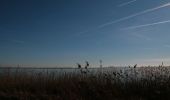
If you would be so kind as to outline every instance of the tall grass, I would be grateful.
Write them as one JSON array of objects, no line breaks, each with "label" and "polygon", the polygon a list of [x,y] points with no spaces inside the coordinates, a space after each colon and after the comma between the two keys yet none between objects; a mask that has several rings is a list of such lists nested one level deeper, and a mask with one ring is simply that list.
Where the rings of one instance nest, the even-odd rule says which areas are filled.
[{"label": "tall grass", "polygon": [[47,72],[49,71],[34,73],[36,72],[27,73],[26,74],[27,70],[24,71],[19,69],[15,70],[16,71],[7,70],[0,74],[0,100],[166,100],[170,100],[170,72],[168,67],[143,67],[139,68],[127,68],[126,70],[122,70],[116,71],[118,70],[105,71],[102,73],[98,73],[94,74],[89,72],[85,74],[81,73],[64,73],[58,74],[54,72]]}]

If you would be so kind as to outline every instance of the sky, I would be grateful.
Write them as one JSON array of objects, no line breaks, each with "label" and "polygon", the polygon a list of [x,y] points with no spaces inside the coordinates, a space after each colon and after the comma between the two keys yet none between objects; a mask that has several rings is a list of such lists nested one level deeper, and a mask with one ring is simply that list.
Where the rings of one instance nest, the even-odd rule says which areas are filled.
[{"label": "sky", "polygon": [[88,61],[92,67],[99,67],[99,60],[102,60],[104,66],[121,66],[138,64],[141,65],[159,65],[163,61],[165,65],[170,65],[170,12],[170,0],[0,0],[0,5],[0,66],[16,66],[19,64],[20,66],[43,67],[75,67],[76,63],[85,64],[85,61]]}]

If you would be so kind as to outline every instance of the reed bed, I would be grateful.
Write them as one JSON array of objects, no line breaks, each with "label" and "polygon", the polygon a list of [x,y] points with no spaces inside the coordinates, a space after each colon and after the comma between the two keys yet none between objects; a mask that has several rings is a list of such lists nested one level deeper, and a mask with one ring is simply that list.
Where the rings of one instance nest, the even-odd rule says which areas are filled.
[{"label": "reed bed", "polygon": [[110,68],[113,70],[104,70],[95,74],[90,72],[86,73],[69,73],[65,72],[59,74],[55,72],[50,72],[46,71],[42,72],[33,72],[27,73],[27,70],[22,70],[18,69],[14,71],[8,69],[3,71],[0,75],[0,100],[170,100],[170,67],[141,67],[139,68],[127,68],[120,70],[116,70],[116,68]]}]

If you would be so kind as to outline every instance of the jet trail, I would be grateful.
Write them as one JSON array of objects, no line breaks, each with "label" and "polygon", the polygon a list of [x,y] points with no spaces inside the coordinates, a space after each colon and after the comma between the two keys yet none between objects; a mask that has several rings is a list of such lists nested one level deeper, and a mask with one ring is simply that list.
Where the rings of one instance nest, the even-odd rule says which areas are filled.
[{"label": "jet trail", "polygon": [[109,25],[120,22],[126,20],[127,20],[134,17],[145,14],[146,13],[152,12],[160,9],[163,8],[170,6],[170,2],[167,3],[162,5],[161,5],[157,7],[145,10],[144,11],[133,14],[126,17],[121,18],[117,20],[110,22],[104,24],[99,26],[99,28],[102,28]]},{"label": "jet trail", "polygon": [[135,26],[133,26],[125,28],[123,29],[133,29],[140,28],[144,27],[157,25],[161,24],[170,23],[170,20],[166,20],[168,21],[164,21],[153,23],[147,24]]},{"label": "jet trail", "polygon": [[138,0],[133,0],[126,2],[118,5],[118,7],[120,7],[125,6],[137,1]]}]

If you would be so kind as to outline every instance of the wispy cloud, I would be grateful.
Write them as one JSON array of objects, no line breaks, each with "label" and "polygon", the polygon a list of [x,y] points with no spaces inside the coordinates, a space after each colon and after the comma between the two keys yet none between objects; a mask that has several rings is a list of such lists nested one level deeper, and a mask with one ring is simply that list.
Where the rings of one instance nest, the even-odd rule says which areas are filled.
[{"label": "wispy cloud", "polygon": [[9,40],[12,42],[20,44],[24,44],[25,42],[26,41],[18,40]]},{"label": "wispy cloud", "polygon": [[89,32],[89,30],[85,31],[83,31],[75,34],[75,36],[80,36],[84,34]]},{"label": "wispy cloud", "polygon": [[149,41],[152,40],[151,38],[145,35],[144,35],[137,33],[132,33],[130,34],[138,38]]},{"label": "wispy cloud", "polygon": [[137,16],[142,15],[146,13],[152,12],[160,9],[163,8],[170,6],[170,2],[167,3],[150,9],[148,9],[137,13],[124,17],[114,21],[103,24],[98,27],[101,28],[102,28],[109,25],[123,21],[130,19]]},{"label": "wispy cloud", "polygon": [[170,20],[165,20],[167,21],[163,21],[152,23],[146,24],[133,26],[125,28],[123,29],[133,29],[140,28],[144,27],[157,25],[161,24],[170,23]]},{"label": "wispy cloud", "polygon": [[118,7],[122,7],[130,4],[137,1],[138,0],[130,0],[132,1],[125,2],[121,4],[118,5]]},{"label": "wispy cloud", "polygon": [[147,50],[151,50],[155,48],[150,47],[143,47],[142,49]]},{"label": "wispy cloud", "polygon": [[[93,30],[93,31],[104,27],[107,26],[117,23],[123,21],[136,17],[140,15],[142,15],[146,13],[152,12],[160,9],[163,8],[170,6],[170,2],[163,4],[159,6],[149,9],[139,12],[136,13],[122,18],[109,22],[102,24],[98,26],[94,29]],[[80,35],[87,33],[92,31],[90,30],[86,30],[88,31],[84,31],[77,34]]]},{"label": "wispy cloud", "polygon": [[169,48],[170,48],[170,45],[169,44],[165,44],[164,47]]}]

